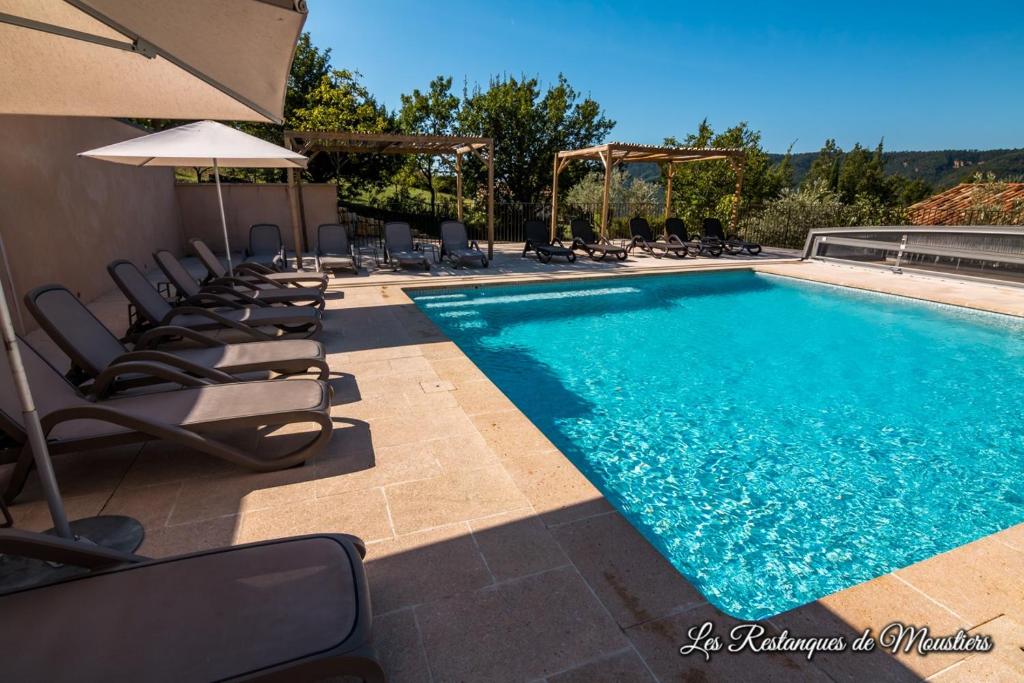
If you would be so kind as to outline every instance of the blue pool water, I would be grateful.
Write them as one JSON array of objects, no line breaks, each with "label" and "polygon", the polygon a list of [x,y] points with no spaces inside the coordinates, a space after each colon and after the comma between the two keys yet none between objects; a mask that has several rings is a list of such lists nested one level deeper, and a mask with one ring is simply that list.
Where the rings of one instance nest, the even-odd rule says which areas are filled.
[{"label": "blue pool water", "polygon": [[1015,319],[747,272],[719,274],[644,277],[545,285],[435,291],[413,296],[418,304],[660,551],[718,607],[739,618],[764,618],[1024,521],[1024,322]]}]

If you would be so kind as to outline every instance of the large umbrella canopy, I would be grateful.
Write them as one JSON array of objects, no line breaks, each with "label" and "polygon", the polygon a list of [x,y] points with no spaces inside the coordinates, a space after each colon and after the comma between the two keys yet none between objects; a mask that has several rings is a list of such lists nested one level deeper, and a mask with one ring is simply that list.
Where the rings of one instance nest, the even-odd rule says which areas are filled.
[{"label": "large umbrella canopy", "polygon": [[0,0],[0,113],[180,119],[282,121],[283,105],[293,51],[306,17],[306,0]]},{"label": "large umbrella canopy", "polygon": [[214,169],[229,271],[232,265],[230,247],[221,191],[219,173],[219,167],[304,168],[308,159],[302,155],[225,125],[212,121],[200,121],[84,152],[79,155],[117,163],[138,166],[212,166]]}]

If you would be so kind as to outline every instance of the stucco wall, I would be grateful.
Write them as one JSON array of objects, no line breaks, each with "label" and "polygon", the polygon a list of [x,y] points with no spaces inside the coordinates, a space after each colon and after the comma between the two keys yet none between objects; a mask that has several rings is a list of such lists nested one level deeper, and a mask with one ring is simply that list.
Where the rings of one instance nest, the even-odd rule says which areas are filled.
[{"label": "stucco wall", "polygon": [[[6,246],[16,290],[19,298],[30,289],[44,283],[62,283],[87,302],[114,287],[105,269],[108,262],[123,257],[149,269],[154,267],[150,253],[159,246],[181,253],[185,247],[174,190],[173,168],[138,168],[77,157],[76,153],[141,135],[142,130],[112,119],[63,117],[9,116],[0,116],[0,231]],[[26,313],[26,322],[35,327]]]},{"label": "stucco wall", "polygon": [[[249,226],[256,223],[272,223],[279,226],[287,249],[293,250],[291,218],[286,184],[223,184],[222,187],[229,238],[232,251],[242,251],[248,243]],[[200,237],[218,253],[223,253],[223,237],[215,185],[211,184],[181,184],[175,186],[183,230],[188,239]],[[307,228],[307,239],[314,239],[316,225],[337,222],[336,188],[330,184],[303,184],[303,202]]]}]

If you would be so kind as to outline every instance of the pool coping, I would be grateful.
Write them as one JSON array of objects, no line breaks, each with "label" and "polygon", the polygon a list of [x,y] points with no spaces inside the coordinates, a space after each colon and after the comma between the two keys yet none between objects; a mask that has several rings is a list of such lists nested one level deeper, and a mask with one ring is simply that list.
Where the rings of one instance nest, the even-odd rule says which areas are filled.
[{"label": "pool coping", "polygon": [[[876,631],[886,624],[878,623],[877,610],[890,614],[891,620],[917,621],[918,609],[908,609],[906,614],[887,610],[904,603],[909,595],[927,605],[926,612],[940,621],[951,620],[967,630],[999,625],[998,632],[1008,631],[1024,643],[1024,611],[991,613],[964,609],[948,595],[948,587],[935,577],[954,577],[968,583],[977,570],[975,554],[1009,549],[1024,558],[1024,524],[1019,524],[911,565],[846,588],[765,621],[778,629],[789,626],[790,616],[818,606],[860,629],[868,622]],[[525,421],[549,443],[550,451],[546,457],[559,459],[559,466],[567,466],[584,478],[577,468],[475,364],[456,344],[421,311],[410,294],[419,292],[502,286],[511,286],[638,277],[651,277],[742,270],[760,272],[812,282],[1020,318],[1024,313],[990,305],[968,305],[954,297],[915,295],[893,290],[884,282],[849,284],[824,277],[822,271],[803,268],[807,262],[793,260],[788,262],[716,264],[709,268],[685,268],[640,272],[563,273],[543,276],[529,274],[499,277],[494,279],[456,278],[443,283],[431,282],[378,283],[382,290],[396,290],[399,294],[391,303],[413,306],[444,341],[454,345],[459,357],[479,371],[491,391],[499,395],[514,408],[492,417],[507,422],[505,429],[516,430]],[[916,675],[929,678],[949,674],[981,655],[963,654],[938,656],[900,655],[896,658]],[[999,584],[1008,595],[1014,582],[1013,574],[1007,574]],[[592,488],[613,512],[619,513],[597,488]],[[937,277],[927,276],[926,287],[933,286]],[[885,277],[887,273],[870,271],[873,277]],[[642,533],[631,526],[631,531],[647,542]],[[978,283],[966,282],[971,287],[985,286]],[[934,632],[944,630],[935,623]],[[686,611],[699,609],[699,604]]]}]

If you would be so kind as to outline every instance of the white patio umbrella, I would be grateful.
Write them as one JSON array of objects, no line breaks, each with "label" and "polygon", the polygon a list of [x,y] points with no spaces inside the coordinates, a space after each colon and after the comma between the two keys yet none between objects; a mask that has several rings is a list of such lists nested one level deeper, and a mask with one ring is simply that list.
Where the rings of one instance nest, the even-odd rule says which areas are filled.
[{"label": "white patio umbrella", "polygon": [[305,168],[308,159],[300,154],[214,121],[200,121],[81,153],[78,155],[112,162],[136,166],[213,166],[229,272],[233,268],[230,245],[219,174],[219,167],[252,168]]},{"label": "white patio umbrella", "polygon": [[[62,116],[142,117],[195,120],[205,118],[281,122],[291,60],[306,17],[305,0],[82,0],[0,0],[0,113]],[[13,383],[20,399],[26,432],[57,535],[75,538],[69,525],[20,353],[3,282],[0,277],[0,331],[8,356]]]}]

